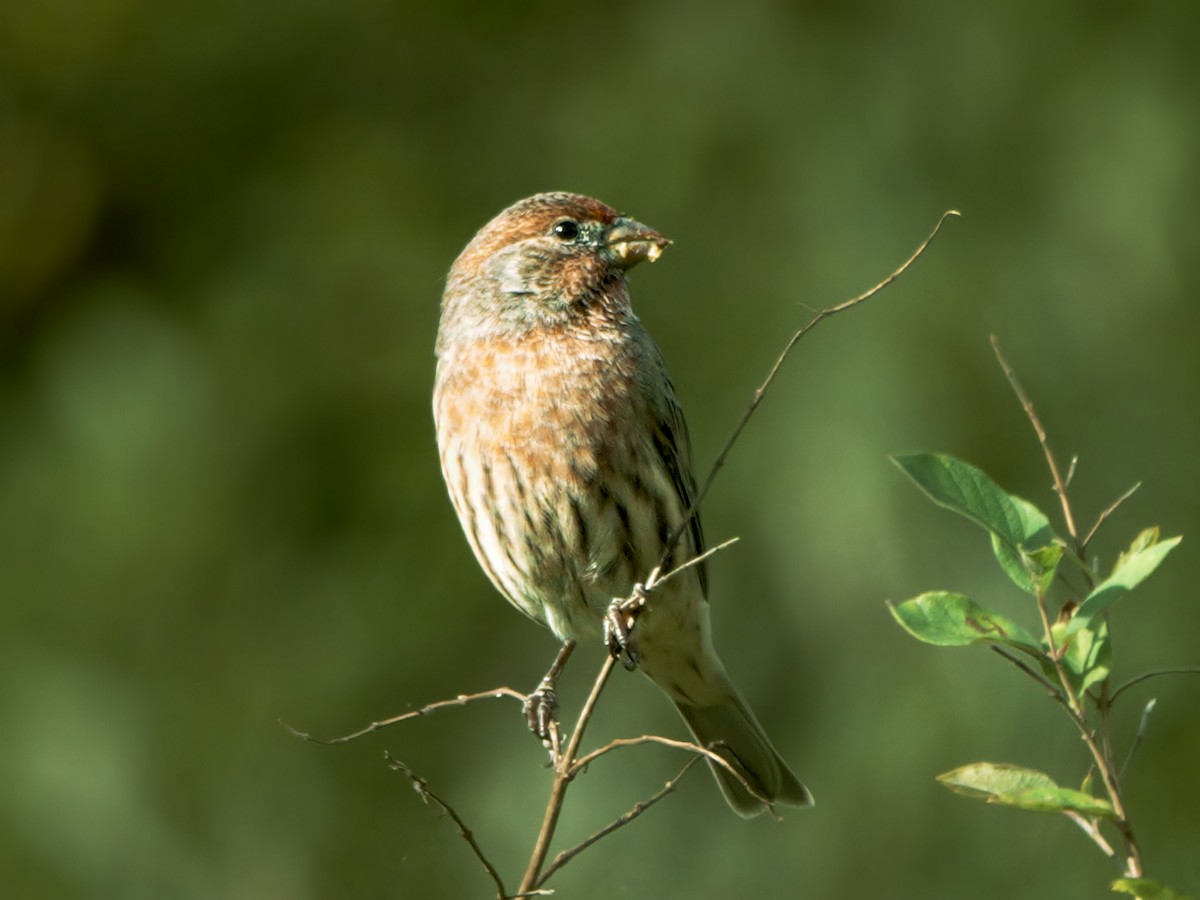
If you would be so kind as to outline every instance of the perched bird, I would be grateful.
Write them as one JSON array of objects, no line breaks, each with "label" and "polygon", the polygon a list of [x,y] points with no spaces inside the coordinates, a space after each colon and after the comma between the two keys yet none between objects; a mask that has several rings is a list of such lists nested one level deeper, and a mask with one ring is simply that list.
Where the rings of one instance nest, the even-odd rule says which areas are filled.
[{"label": "perched bird", "polygon": [[[661,234],[591,198],[568,193],[542,193],[509,206],[481,229],[463,250],[449,271],[437,341],[437,371],[433,404],[442,470],[454,507],[476,557],[493,584],[513,605],[565,642],[599,641],[611,602],[644,581],[666,553],[665,572],[705,550],[698,515],[684,522],[695,492],[687,427],[660,351],[631,309],[626,272],[641,260],[655,260],[669,243]],[[726,672],[712,645],[705,566],[689,567],[650,595],[633,634],[639,668],[670,697],[699,744],[713,747],[742,775],[752,792],[720,765],[712,768],[728,804],[742,816],[755,816],[771,804],[811,805],[811,796],[777,752]]]}]

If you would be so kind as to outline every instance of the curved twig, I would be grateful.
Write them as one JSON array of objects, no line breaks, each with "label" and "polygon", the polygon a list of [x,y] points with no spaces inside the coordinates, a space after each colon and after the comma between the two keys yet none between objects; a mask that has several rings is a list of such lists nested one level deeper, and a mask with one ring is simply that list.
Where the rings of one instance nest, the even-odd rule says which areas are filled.
[{"label": "curved twig", "polygon": [[1174,675],[1200,675],[1200,667],[1176,667],[1149,671],[1141,674],[1125,682],[1116,689],[1109,698],[1109,704],[1114,703],[1118,696],[1126,690],[1149,679],[1161,676]]},{"label": "curved twig", "polygon": [[511,900],[509,895],[498,872],[479,846],[472,831],[454,809],[445,801],[430,789],[427,781],[413,772],[407,765],[387,751],[384,751],[385,760],[390,768],[403,773],[409,780],[411,785],[424,802],[434,804],[455,823],[459,835],[464,839],[491,879],[497,890],[498,900]]},{"label": "curved twig", "polygon": [[309,733],[299,731],[283,719],[279,720],[280,724],[294,736],[310,742],[326,745],[332,745],[349,742],[373,732],[407,720],[421,717],[442,709],[456,706],[460,707],[477,700],[511,698],[525,704],[525,695],[509,687],[501,687],[492,690],[473,694],[459,695],[454,698],[435,702],[418,709],[383,720],[374,721],[358,731],[338,737],[328,739],[316,737]]},{"label": "curved twig", "polygon": [[572,777],[577,775],[595,760],[615,750],[652,743],[676,749],[682,749],[704,758],[714,765],[718,765],[731,773],[754,798],[771,807],[771,801],[758,793],[729,761],[714,750],[692,742],[678,740],[655,735],[644,735],[634,738],[617,738],[602,747],[576,760],[572,767]]},{"label": "curved twig", "polygon": [[920,257],[938,234],[947,218],[961,216],[958,210],[946,210],[941,216],[931,232],[909,257],[900,266],[871,288],[855,297],[834,306],[820,310],[811,320],[792,335],[770,369],[765,379],[754,393],[751,402],[722,447],[688,509],[666,543],[658,565],[663,565],[696,512],[745,427],[758,408],[789,355],[802,338],[822,321],[857,306],[876,295],[895,281]]}]

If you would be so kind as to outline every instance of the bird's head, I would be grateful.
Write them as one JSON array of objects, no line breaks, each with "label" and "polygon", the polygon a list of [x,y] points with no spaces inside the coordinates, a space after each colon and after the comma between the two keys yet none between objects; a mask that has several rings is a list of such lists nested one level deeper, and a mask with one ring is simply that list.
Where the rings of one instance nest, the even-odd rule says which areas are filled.
[{"label": "bird's head", "polygon": [[571,318],[601,306],[609,312],[629,314],[625,272],[643,260],[655,261],[670,241],[656,231],[591,198],[571,193],[542,193],[518,202],[504,210],[478,232],[451,267],[443,305],[445,311],[453,306],[460,322],[477,322],[482,316],[509,331],[568,324]]}]

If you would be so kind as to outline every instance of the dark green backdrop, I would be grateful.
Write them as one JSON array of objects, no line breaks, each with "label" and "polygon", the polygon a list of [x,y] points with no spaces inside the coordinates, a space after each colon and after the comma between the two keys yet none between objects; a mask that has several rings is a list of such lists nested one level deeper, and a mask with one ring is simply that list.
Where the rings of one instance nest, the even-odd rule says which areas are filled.
[{"label": "dark green backdrop", "polygon": [[[711,565],[717,645],[770,731],[819,799],[815,810],[746,823],[729,814],[706,775],[564,872],[560,897],[1062,898],[1103,896],[1112,872],[1069,822],[969,803],[936,785],[933,775],[976,758],[1027,764],[1074,784],[1083,774],[1080,742],[1036,688],[987,652],[918,646],[892,623],[882,603],[934,587],[964,590],[1016,617],[1029,612],[993,565],[984,536],[925,503],[886,459],[891,451],[945,449],[987,468],[1006,488],[1052,507],[1039,450],[988,349],[997,333],[1065,457],[1080,455],[1074,489],[1087,520],[1136,479],[1146,483],[1098,542],[1106,559],[1147,523],[1188,537],[1165,568],[1113,616],[1118,676],[1198,661],[1197,280],[1200,270],[1200,14],[1193,3],[541,3],[11,1],[0,9],[0,866],[11,897],[182,898],[478,897],[491,889],[459,838],[381,762],[390,748],[456,804],[504,872],[517,872],[535,831],[549,774],[512,708],[497,705],[452,712],[332,750],[294,740],[276,719],[330,735],[458,691],[534,684],[554,651],[549,637],[506,607],[476,568],[440,484],[429,408],[437,311],[444,271],[474,230],[508,202],[546,188],[589,192],[661,229],[676,241],[660,263],[633,273],[634,303],[670,361],[702,466],[712,459],[783,341],[811,313],[872,285],[910,252],[947,206],[964,210],[924,261],[873,304],[824,325],[803,342],[704,507],[710,539],[743,538]],[[1126,778],[1151,873],[1200,891],[1200,682],[1178,678],[1141,686],[1115,724],[1129,736],[1145,699],[1159,697],[1147,742]],[[668,751],[639,750],[598,763],[579,786],[562,828],[577,837],[656,788],[681,762]],[[666,703],[639,678],[620,673],[596,723],[596,736],[683,731]],[[567,700],[575,699],[596,658],[575,662]]]}]

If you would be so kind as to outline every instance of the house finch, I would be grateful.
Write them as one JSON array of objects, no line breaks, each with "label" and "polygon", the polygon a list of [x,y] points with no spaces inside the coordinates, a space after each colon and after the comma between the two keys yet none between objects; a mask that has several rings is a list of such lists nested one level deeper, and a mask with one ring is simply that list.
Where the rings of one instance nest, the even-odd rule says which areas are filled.
[{"label": "house finch", "polygon": [[[458,517],[476,557],[493,584],[516,607],[565,642],[599,640],[612,599],[626,597],[665,557],[664,572],[705,550],[698,515],[681,527],[695,493],[687,428],[661,354],[631,309],[626,272],[643,259],[655,260],[669,242],[661,234],[586,196],[546,192],[508,207],[476,234],[451,267],[443,300],[438,339],[434,412],[443,474]],[[636,658],[643,672],[670,697],[697,741],[721,754],[768,804],[810,805],[809,792],[780,757],[727,674],[711,643],[706,570],[702,563],[683,571],[651,594],[636,623]],[[767,806],[722,766],[712,767],[729,806],[744,817],[758,814]]]}]

